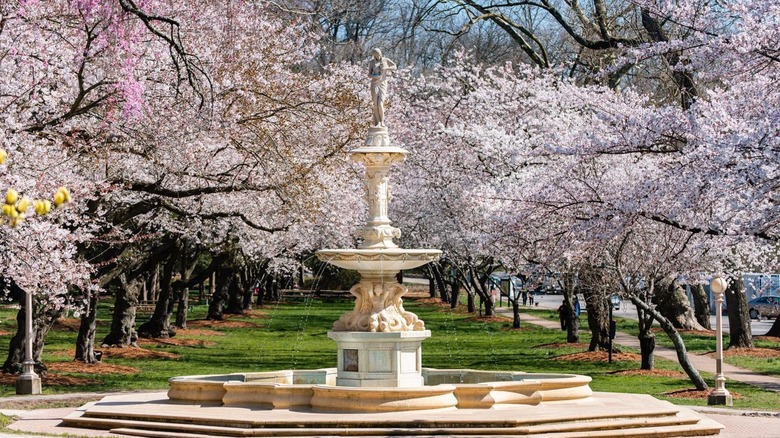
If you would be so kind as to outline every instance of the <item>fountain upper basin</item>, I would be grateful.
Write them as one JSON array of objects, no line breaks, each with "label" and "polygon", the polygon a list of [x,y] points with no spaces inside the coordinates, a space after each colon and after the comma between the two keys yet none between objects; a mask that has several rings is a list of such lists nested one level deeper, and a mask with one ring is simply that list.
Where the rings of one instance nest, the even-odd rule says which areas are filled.
[{"label": "fountain upper basin", "polygon": [[396,272],[415,268],[437,260],[441,255],[442,251],[434,249],[416,249],[390,248],[388,249],[327,249],[321,250],[316,253],[320,260],[341,268],[360,271],[367,271]]}]

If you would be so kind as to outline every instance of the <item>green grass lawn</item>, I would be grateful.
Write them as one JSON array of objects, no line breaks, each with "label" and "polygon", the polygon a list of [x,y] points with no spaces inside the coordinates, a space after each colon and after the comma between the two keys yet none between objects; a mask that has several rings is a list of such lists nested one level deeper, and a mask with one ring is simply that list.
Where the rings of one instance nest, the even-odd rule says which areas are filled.
[{"label": "green grass lawn", "polygon": [[[44,394],[72,392],[166,389],[168,377],[183,375],[335,367],[335,342],[327,338],[326,333],[339,315],[352,308],[352,303],[326,303],[308,301],[304,303],[271,305],[263,308],[261,317],[240,316],[229,318],[232,323],[245,323],[250,327],[210,328],[212,334],[194,335],[183,332],[177,338],[193,340],[193,345],[142,344],[148,350],[176,354],[176,359],[128,359],[108,357],[105,363],[133,367],[138,371],[130,374],[57,373],[86,380],[73,386],[44,385]],[[497,319],[488,321],[441,307],[406,300],[405,307],[420,316],[434,335],[423,343],[423,366],[437,368],[464,368],[585,374],[593,378],[592,388],[596,391],[645,393],[680,404],[706,405],[706,400],[672,398],[662,395],[667,392],[693,388],[684,375],[665,377],[615,374],[623,370],[637,369],[640,365],[635,361],[600,362],[560,360],[559,356],[583,351],[583,347],[560,345],[565,339],[565,334],[559,330],[549,330],[528,324],[517,330],[511,329],[511,319]],[[57,362],[71,362],[76,332],[63,326],[55,326],[49,334],[44,351],[44,362],[50,366]],[[780,395],[730,381],[728,388],[740,396],[734,400],[735,408],[768,409],[777,410],[780,405]],[[15,310],[0,308],[0,331],[13,333],[15,329]],[[108,302],[101,304],[97,342],[108,333]],[[190,316],[190,328],[205,316],[206,306],[195,306]],[[678,364],[657,358],[657,369],[680,371]],[[529,312],[542,317],[557,319],[555,312],[534,309]],[[0,349],[6,353],[10,335],[4,335],[0,340]],[[4,385],[0,391],[2,397],[14,393],[13,385]],[[620,321],[618,330],[630,332],[631,321]],[[589,334],[584,326],[580,336],[582,344],[589,342]],[[713,376],[705,374],[705,379],[712,384]]]},{"label": "green grass lawn", "polygon": [[[728,350],[723,358],[726,363],[768,375],[780,376],[780,357],[753,357],[748,354],[742,354],[730,355]],[[689,353],[696,354],[702,354],[713,353],[716,348],[716,339],[714,333],[680,332]],[[617,331],[635,335],[639,335],[638,322],[632,319],[616,318],[617,326]],[[754,347],[780,350],[780,341],[764,338],[754,338]],[[663,331],[657,328],[656,337],[657,345],[669,348],[674,348],[673,343]],[[532,309],[527,312],[546,319],[557,320],[557,313],[549,310]],[[724,331],[724,348],[729,344],[729,333]],[[583,317],[582,322],[588,323]]]}]

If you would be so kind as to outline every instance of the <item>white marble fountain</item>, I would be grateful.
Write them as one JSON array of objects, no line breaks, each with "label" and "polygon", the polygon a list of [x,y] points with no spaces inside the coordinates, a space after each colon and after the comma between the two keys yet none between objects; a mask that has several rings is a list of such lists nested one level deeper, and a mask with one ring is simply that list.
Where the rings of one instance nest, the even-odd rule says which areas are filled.
[{"label": "white marble fountain", "polygon": [[391,146],[387,127],[370,127],[366,146],[350,151],[351,159],[364,165],[366,171],[368,214],[367,223],[356,231],[356,236],[362,240],[357,249],[327,249],[316,252],[320,259],[341,268],[356,270],[361,274],[361,281],[350,289],[356,300],[354,310],[342,315],[327,336],[337,341],[337,385],[356,387],[421,387],[424,383],[421,373],[421,342],[432,334],[425,329],[423,321],[403,308],[402,299],[407,289],[396,281],[396,275],[402,270],[414,268],[438,259],[442,252],[434,249],[402,249],[392,241],[401,235],[400,230],[392,226],[387,212],[390,199],[389,175],[392,164],[403,162],[407,153],[404,149]]},{"label": "white marble fountain", "polygon": [[[112,396],[85,406],[63,420],[66,426],[110,429],[117,434],[141,436],[345,436],[430,435],[621,436],[675,436],[717,434],[721,426],[700,417],[693,412],[644,395],[624,394],[593,394],[589,377],[580,375],[422,368],[422,342],[432,334],[416,315],[403,309],[402,297],[408,290],[396,281],[396,273],[437,260],[442,252],[435,249],[402,249],[392,241],[401,236],[388,217],[390,167],[404,161],[407,151],[391,145],[388,129],[382,124],[386,74],[395,66],[375,51],[371,70],[374,120],[365,145],[349,152],[352,159],[366,167],[368,220],[355,234],[362,241],[356,249],[325,249],[316,253],[321,260],[342,268],[358,270],[362,280],[349,290],[356,298],[354,309],[338,318],[328,336],[337,342],[337,368],[173,377],[167,393]],[[374,80],[377,68],[383,72]]]}]

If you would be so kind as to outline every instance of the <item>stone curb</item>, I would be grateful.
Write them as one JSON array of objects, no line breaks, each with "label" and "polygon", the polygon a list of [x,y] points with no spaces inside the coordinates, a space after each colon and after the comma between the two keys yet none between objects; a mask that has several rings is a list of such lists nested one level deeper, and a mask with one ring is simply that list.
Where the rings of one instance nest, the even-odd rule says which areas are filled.
[{"label": "stone curb", "polygon": [[750,417],[763,417],[780,418],[780,412],[762,411],[756,411],[738,410],[723,408],[718,408],[706,406],[697,406],[685,405],[687,408],[703,414],[709,414],[726,415]]}]

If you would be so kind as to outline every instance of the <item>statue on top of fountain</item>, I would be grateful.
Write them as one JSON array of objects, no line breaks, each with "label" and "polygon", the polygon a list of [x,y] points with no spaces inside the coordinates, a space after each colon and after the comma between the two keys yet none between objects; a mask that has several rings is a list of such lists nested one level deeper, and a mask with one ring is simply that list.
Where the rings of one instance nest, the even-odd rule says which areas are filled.
[{"label": "statue on top of fountain", "polygon": [[372,57],[369,63],[368,73],[370,78],[371,103],[373,116],[372,121],[372,126],[377,127],[385,127],[384,122],[384,104],[387,98],[388,80],[389,73],[397,69],[396,64],[391,60],[383,56],[380,49],[376,48],[372,50]]}]

